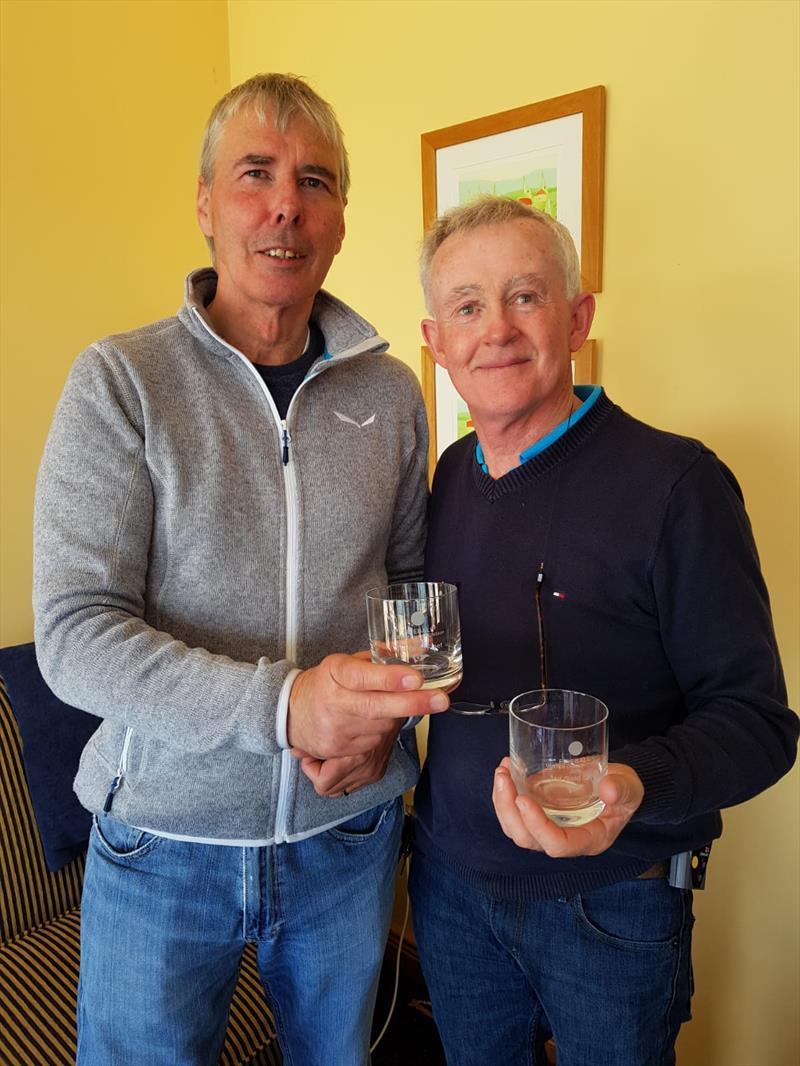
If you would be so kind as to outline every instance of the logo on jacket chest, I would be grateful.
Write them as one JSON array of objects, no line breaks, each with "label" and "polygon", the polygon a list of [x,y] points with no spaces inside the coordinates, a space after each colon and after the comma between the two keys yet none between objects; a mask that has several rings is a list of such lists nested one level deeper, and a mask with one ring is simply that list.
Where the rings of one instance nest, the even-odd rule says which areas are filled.
[{"label": "logo on jacket chest", "polygon": [[357,428],[362,429],[370,425],[375,422],[376,416],[374,412],[369,418],[362,422],[357,421],[357,420],[339,412],[340,411],[333,411],[336,418],[343,422],[357,427]]}]

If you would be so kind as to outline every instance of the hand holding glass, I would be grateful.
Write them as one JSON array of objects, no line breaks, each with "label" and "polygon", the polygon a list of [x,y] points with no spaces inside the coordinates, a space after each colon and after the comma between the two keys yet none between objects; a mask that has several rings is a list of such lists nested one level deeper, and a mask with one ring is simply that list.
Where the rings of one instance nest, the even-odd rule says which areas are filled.
[{"label": "hand holding glass", "polygon": [[410,665],[424,676],[423,688],[449,691],[460,683],[462,675],[461,640],[457,593],[455,585],[440,582],[411,582],[393,584],[372,589],[366,593],[368,629],[372,662],[388,665]]},{"label": "hand holding glass", "polygon": [[510,702],[509,712],[511,773],[519,794],[530,796],[553,822],[561,826],[578,826],[591,821],[601,813],[605,806],[598,793],[600,781],[606,775],[608,754],[607,727],[608,709],[599,699],[582,693],[555,689],[541,689],[520,694]]}]

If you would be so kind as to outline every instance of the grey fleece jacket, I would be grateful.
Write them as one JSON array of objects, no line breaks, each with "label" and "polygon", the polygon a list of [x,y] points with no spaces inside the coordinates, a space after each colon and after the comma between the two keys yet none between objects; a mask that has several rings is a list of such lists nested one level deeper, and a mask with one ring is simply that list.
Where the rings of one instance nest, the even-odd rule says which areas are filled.
[{"label": "grey fleece jacket", "polygon": [[70,372],[47,442],[37,482],[34,546],[35,637],[41,672],[59,698],[105,719],[83,753],[74,788],[88,810],[101,810],[116,779],[112,814],[131,825],[190,837],[284,842],[393,798],[414,784],[418,770],[413,730],[402,732],[383,780],[342,799],[320,798],[287,750],[286,723],[289,690],[298,668],[311,667],[332,651],[353,652],[367,647],[364,592],[373,585],[421,573],[427,497],[427,424],[419,387],[410,369],[384,353],[387,346],[370,325],[329,294],[319,292],[313,312],[327,347],[292,400],[284,425],[253,364],[214,334],[201,313],[217,284],[213,270],[201,270],[188,277],[186,301],[177,316],[97,342],[80,355]]}]

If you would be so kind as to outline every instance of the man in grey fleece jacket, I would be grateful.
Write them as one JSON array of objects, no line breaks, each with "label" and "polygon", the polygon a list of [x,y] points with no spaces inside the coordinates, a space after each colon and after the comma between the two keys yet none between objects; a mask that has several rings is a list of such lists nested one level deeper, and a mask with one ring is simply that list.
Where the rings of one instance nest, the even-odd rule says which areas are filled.
[{"label": "man in grey fleece jacket", "polygon": [[254,940],[284,1055],[298,1066],[358,1066],[367,1062],[370,1022],[390,911],[402,818],[401,794],[415,782],[419,765],[408,717],[445,709],[446,696],[420,691],[421,675],[406,667],[373,665],[366,654],[364,591],[372,585],[416,576],[421,569],[426,505],[426,418],[415,379],[365,321],[320,288],[343,239],[348,169],[340,128],[329,106],[299,79],[270,74],[250,79],[219,101],[205,130],[197,213],[216,266],[189,276],[184,305],[175,317],[95,343],[75,362],[54,419],[38,481],[35,532],[36,650],[44,676],[60,698],[104,718],[84,753],[74,787],[94,816],[83,897],[78,1063],[82,1066],[216,1063],[244,941]]}]

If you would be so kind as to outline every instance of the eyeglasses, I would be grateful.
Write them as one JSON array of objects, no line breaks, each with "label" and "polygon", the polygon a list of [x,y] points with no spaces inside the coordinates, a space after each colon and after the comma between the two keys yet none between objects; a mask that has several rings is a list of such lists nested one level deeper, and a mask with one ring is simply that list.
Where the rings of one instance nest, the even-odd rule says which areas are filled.
[{"label": "eyeglasses", "polygon": [[[539,641],[539,667],[540,689],[548,688],[547,650],[541,596],[544,577],[544,565],[542,560],[539,567],[534,593],[536,607],[537,625]],[[499,701],[491,700],[487,704],[472,703],[464,701],[451,701],[449,710],[462,715],[489,715],[508,714],[510,700]]]}]

